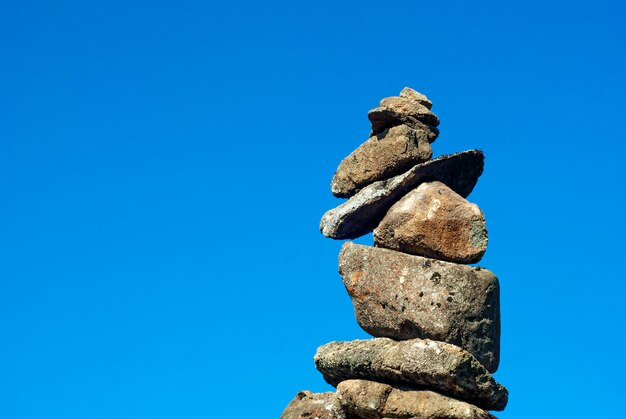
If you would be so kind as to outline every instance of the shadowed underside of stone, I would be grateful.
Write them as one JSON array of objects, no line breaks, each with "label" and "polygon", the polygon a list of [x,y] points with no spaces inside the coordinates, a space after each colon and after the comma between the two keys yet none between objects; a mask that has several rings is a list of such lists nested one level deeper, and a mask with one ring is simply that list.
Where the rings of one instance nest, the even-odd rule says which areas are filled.
[{"label": "shadowed underside of stone", "polygon": [[467,350],[490,372],[496,372],[499,362],[500,328],[499,285],[497,277],[486,269],[404,254],[396,251],[357,244],[348,242],[344,244],[339,255],[339,272],[353,304],[357,321],[364,330],[374,336],[405,340],[416,338],[426,338],[453,344]]},{"label": "shadowed underside of stone", "polygon": [[493,415],[471,404],[441,395],[435,392],[424,390],[402,390],[386,384],[364,380],[347,380],[340,383],[337,387],[337,395],[341,405],[347,414],[362,418],[374,419],[391,418],[408,419],[412,418],[427,419],[496,419]]},{"label": "shadowed underside of stone", "polygon": [[407,194],[391,207],[374,232],[374,241],[377,246],[388,248],[411,254],[429,257],[459,263],[476,263],[481,259],[487,247],[488,238],[484,215],[477,205],[469,202],[441,182],[430,182],[422,184]]},{"label": "shadowed underside of stone", "polygon": [[304,418],[333,419],[346,419],[346,416],[335,393],[330,392],[322,393],[313,393],[309,391],[300,391],[285,409],[280,417],[282,419],[300,419]]},{"label": "shadowed underside of stone", "polygon": [[468,352],[451,344],[424,339],[415,339],[397,342],[387,338],[376,338],[369,340],[359,340],[348,342],[332,342],[319,347],[314,358],[316,367],[330,385],[336,386],[342,381],[350,379],[361,379],[380,382],[396,386],[420,390],[432,390],[442,394],[468,402],[486,410],[504,410],[508,399],[508,391],[494,380],[487,370]]},{"label": "shadowed underside of stone", "polygon": [[348,197],[355,194],[359,189],[375,181],[388,178],[402,173],[416,164],[427,161],[433,156],[427,133],[423,130],[416,130],[406,125],[400,125],[386,130],[379,134],[371,137],[346,157],[339,165],[333,177],[331,184],[331,192],[338,197]]},{"label": "shadowed underside of stone", "polygon": [[423,183],[428,182],[439,181],[445,184],[461,196],[466,197],[470,194],[483,171],[484,155],[480,150],[471,150],[450,155],[445,155],[424,163],[419,164],[402,174],[389,179],[375,182],[363,188],[347,201],[335,208],[326,212],[320,223],[320,230],[324,236],[335,239],[351,239],[359,237],[370,232],[378,225],[392,205],[413,189]]}]

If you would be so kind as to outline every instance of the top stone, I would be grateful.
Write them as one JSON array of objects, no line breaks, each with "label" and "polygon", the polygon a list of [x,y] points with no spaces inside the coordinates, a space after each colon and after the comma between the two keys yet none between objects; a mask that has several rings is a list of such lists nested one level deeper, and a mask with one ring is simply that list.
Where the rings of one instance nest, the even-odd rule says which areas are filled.
[{"label": "top stone", "polygon": [[424,95],[420,93],[409,87],[405,87],[400,93],[400,97],[412,99],[418,102],[429,109],[433,108],[432,107],[432,102]]},{"label": "top stone", "polygon": [[382,99],[378,107],[369,111],[368,116],[372,125],[373,134],[377,134],[391,127],[403,124],[408,125],[417,129],[427,129],[433,134],[429,136],[431,143],[435,140],[438,134],[437,125],[439,125],[439,120],[437,116],[430,111],[432,104],[428,98],[415,90],[408,88],[404,88],[400,96],[394,96]]}]

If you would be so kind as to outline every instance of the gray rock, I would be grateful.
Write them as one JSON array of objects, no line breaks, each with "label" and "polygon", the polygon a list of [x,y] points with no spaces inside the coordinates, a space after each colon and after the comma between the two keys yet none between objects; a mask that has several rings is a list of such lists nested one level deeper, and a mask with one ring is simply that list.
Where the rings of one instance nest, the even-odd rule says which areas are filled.
[{"label": "gray rock", "polygon": [[399,125],[386,130],[379,134],[371,137],[346,157],[339,165],[333,177],[331,184],[331,192],[338,197],[348,197],[355,194],[359,189],[375,181],[388,178],[399,174],[418,164],[429,160],[432,156],[432,152],[426,131],[422,130],[416,130],[406,125]]},{"label": "gray rock", "polygon": [[320,230],[324,236],[335,239],[351,239],[359,237],[371,231],[378,225],[392,205],[414,188],[425,182],[439,181],[445,184],[460,195],[466,197],[470,194],[483,171],[484,155],[480,150],[472,150],[449,155],[445,155],[424,163],[419,164],[402,174],[389,179],[375,182],[363,188],[347,201],[335,208],[326,212],[320,221]]},{"label": "gray rock", "polygon": [[335,394],[331,392],[321,393],[313,393],[309,391],[301,391],[296,396],[287,406],[280,417],[282,419],[297,419],[304,418],[311,419],[315,418],[322,419],[346,419],[346,416]]},{"label": "gray rock", "polygon": [[392,206],[374,232],[374,242],[378,246],[401,251],[407,253],[460,263],[476,263],[483,257],[487,246],[488,238],[484,215],[477,205],[469,202],[441,182],[423,183]]},{"label": "gray rock", "polygon": [[364,330],[374,336],[405,340],[415,338],[427,338],[453,344],[467,350],[491,373],[498,369],[500,348],[500,316],[499,283],[497,277],[486,269],[409,255],[396,251],[361,245],[349,242],[344,244],[339,255],[339,271],[353,304],[357,321]]},{"label": "gray rock", "polygon": [[423,124],[434,127],[439,126],[439,120],[435,114],[431,112],[429,108],[412,98],[406,97],[395,96],[382,99],[378,107],[373,109],[368,112],[368,117],[371,123],[373,132],[376,134],[381,132],[388,128],[403,124],[411,126]]},{"label": "gray rock", "polygon": [[315,365],[329,384],[336,386],[342,381],[350,379],[361,379],[380,382],[400,387],[408,387],[412,389],[431,390],[475,405],[486,410],[504,410],[508,400],[508,391],[494,380],[487,370],[468,352],[456,346],[446,343],[429,340],[415,339],[397,342],[387,338],[375,338],[370,340],[359,340],[348,342],[334,342],[321,346],[314,357]]},{"label": "gray rock", "polygon": [[360,418],[371,419],[393,418],[410,419],[414,418],[425,419],[496,419],[493,415],[471,404],[450,398],[431,391],[423,390],[401,390],[386,384],[363,380],[347,380],[340,383],[337,387],[337,394],[341,404],[346,413]]}]

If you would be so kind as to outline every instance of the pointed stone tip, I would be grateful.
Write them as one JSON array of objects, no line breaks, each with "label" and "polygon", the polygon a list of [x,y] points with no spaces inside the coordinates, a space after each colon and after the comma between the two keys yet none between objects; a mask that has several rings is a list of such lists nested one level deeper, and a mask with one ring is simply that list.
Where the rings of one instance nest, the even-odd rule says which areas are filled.
[{"label": "pointed stone tip", "polygon": [[423,94],[409,87],[404,87],[400,93],[400,97],[410,98],[416,101],[430,109],[432,108],[432,102]]},{"label": "pointed stone tip", "polygon": [[319,229],[323,236],[327,237],[328,238],[333,238],[332,235],[333,233],[331,220],[333,212],[332,208],[326,212],[322,217],[320,221],[319,228]]}]

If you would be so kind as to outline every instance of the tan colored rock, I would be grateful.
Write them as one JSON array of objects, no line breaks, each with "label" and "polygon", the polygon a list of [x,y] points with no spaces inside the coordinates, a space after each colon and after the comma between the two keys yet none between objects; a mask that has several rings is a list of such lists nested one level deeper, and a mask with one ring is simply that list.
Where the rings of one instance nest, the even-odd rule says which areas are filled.
[{"label": "tan colored rock", "polygon": [[425,182],[441,181],[463,197],[467,197],[471,192],[483,170],[484,156],[480,150],[470,150],[450,155],[445,155],[429,161],[416,165],[405,173],[386,180],[377,181],[363,188],[348,200],[337,207],[326,212],[320,223],[320,231],[327,237],[335,239],[349,239],[361,236],[370,232],[378,225],[392,205],[413,189]]},{"label": "tan colored rock", "polygon": [[[439,119],[430,109],[412,98],[408,97],[392,96],[381,100],[379,107],[373,109],[368,112],[368,117],[371,123],[373,133],[376,134],[381,132],[388,128],[403,124],[416,127],[424,124],[430,127],[435,127],[439,125]],[[434,136],[430,142],[434,141],[436,134]]]},{"label": "tan colored rock", "polygon": [[342,407],[347,414],[356,416],[360,418],[380,418],[380,413],[384,410],[389,395],[394,388],[389,385],[372,381],[356,379],[350,379],[340,382],[337,386],[337,396]]},{"label": "tan colored rock", "polygon": [[351,379],[362,379],[384,383],[399,387],[407,387],[411,389],[432,390],[444,395],[468,402],[486,410],[503,410],[508,402],[508,391],[502,385],[498,384],[485,368],[468,352],[454,345],[425,339],[415,339],[403,341],[396,341],[386,338],[375,338],[368,340],[359,340],[344,342],[332,342],[318,348],[314,358],[316,367],[330,385],[337,386],[340,382]]},{"label": "tan colored rock", "polygon": [[408,98],[416,101],[429,109],[433,108],[432,107],[432,102],[424,95],[420,93],[409,87],[405,87],[400,93],[400,97]]},{"label": "tan colored rock", "polygon": [[282,419],[346,419],[346,416],[337,398],[335,393],[330,392],[322,393],[313,393],[309,391],[300,391],[292,401],[287,406],[280,417]]},{"label": "tan colored rock", "polygon": [[401,390],[386,384],[364,380],[347,380],[340,383],[337,387],[337,394],[341,405],[348,415],[353,415],[359,418],[372,419],[394,418],[405,419],[417,418],[422,419],[496,419],[493,415],[473,405],[427,390]]},{"label": "tan colored rock", "polygon": [[338,166],[331,183],[331,192],[338,197],[348,197],[353,195],[360,189],[376,181],[394,176],[404,172],[415,165],[429,160],[432,156],[432,152],[426,131],[422,130],[416,130],[405,125],[400,125],[388,129],[381,133],[371,137],[346,157]]},{"label": "tan colored rock", "polygon": [[451,343],[468,351],[491,373],[496,371],[499,363],[500,345],[500,317],[499,284],[495,275],[486,269],[416,256],[391,250],[356,244],[348,242],[344,244],[339,255],[339,271],[352,301],[357,322],[367,332],[377,337],[387,337],[398,340],[425,338]]},{"label": "tan colored rock", "polygon": [[436,115],[430,111],[430,109],[418,101],[408,97],[394,96],[393,96],[382,99],[379,104],[379,107],[389,109],[401,114],[411,116],[420,121],[426,124],[435,126],[439,125],[439,121]]},{"label": "tan colored rock", "polygon": [[487,246],[488,238],[484,216],[479,207],[469,202],[441,182],[423,183],[392,206],[374,232],[374,241],[377,246],[417,255],[459,263],[476,263],[482,258]]}]

